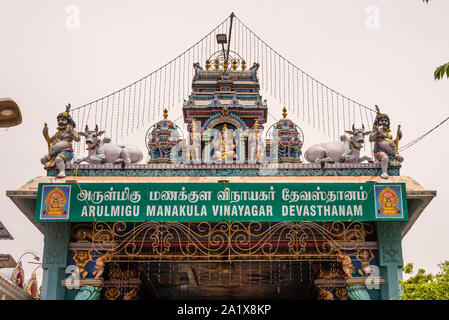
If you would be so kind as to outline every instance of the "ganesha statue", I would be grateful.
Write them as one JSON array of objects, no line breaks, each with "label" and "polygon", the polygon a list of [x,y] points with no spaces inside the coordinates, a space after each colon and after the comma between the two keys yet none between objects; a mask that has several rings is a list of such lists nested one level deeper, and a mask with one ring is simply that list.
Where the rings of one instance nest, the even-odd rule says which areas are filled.
[{"label": "ganesha statue", "polygon": [[212,145],[215,151],[213,157],[215,161],[219,162],[224,161],[222,162],[232,161],[237,158],[235,151],[238,143],[233,130],[228,129],[226,122],[222,128],[221,133],[214,137],[212,141]]},{"label": "ganesha statue", "polygon": [[48,153],[41,158],[41,162],[44,166],[45,169],[57,168],[59,171],[56,177],[59,178],[63,178],[66,176],[65,171],[65,164],[71,161],[73,157],[72,141],[80,142],[80,138],[78,132],[74,130],[76,124],[69,113],[71,105],[69,103],[66,107],[66,111],[61,113],[57,117],[57,131],[53,136],[49,137],[47,123],[44,123],[43,134],[48,146]]},{"label": "ganesha statue", "polygon": [[379,107],[376,104],[377,115],[373,125],[373,129],[369,137],[369,141],[374,143],[373,151],[375,160],[380,162],[381,166],[381,177],[385,179],[388,178],[387,169],[389,164],[397,164],[403,162],[404,158],[398,153],[398,149],[399,141],[402,137],[402,133],[399,125],[398,128],[396,137],[393,141],[390,128],[390,120],[388,115],[380,113]]}]

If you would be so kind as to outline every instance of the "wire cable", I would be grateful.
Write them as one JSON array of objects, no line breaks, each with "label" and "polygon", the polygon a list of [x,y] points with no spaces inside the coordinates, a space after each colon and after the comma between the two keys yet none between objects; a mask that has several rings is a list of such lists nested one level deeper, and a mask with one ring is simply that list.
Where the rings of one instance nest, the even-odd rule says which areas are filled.
[{"label": "wire cable", "polygon": [[433,128],[424,134],[414,140],[413,140],[400,148],[399,149],[400,152],[404,151],[411,147],[420,141],[425,137],[435,130],[443,124],[448,120],[449,120],[449,116],[446,118],[441,122]]}]

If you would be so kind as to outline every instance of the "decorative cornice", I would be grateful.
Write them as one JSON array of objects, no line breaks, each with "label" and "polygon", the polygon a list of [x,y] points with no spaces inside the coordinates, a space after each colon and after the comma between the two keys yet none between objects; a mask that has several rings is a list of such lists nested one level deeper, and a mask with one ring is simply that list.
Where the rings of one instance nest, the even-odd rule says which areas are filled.
[{"label": "decorative cornice", "polygon": [[381,277],[374,277],[370,278],[366,277],[352,277],[354,278],[342,279],[343,278],[337,279],[318,279],[314,280],[314,285],[329,288],[329,287],[336,288],[351,286],[364,286],[368,283],[372,285],[380,285],[385,283],[385,279]]},{"label": "decorative cornice", "polygon": [[[251,164],[175,164],[155,163],[153,164],[133,164],[125,166],[122,170],[120,165],[104,164],[83,164],[79,165],[71,164],[66,164],[66,172],[68,176],[118,176],[143,177],[147,176],[151,177],[162,176],[272,176],[377,176],[381,174],[380,163],[338,164],[326,164],[322,169],[319,164],[301,163],[285,163]],[[399,176],[399,172],[400,166],[389,166],[388,171],[389,175],[394,176]],[[47,176],[56,176],[58,171],[50,168],[47,172]]]}]

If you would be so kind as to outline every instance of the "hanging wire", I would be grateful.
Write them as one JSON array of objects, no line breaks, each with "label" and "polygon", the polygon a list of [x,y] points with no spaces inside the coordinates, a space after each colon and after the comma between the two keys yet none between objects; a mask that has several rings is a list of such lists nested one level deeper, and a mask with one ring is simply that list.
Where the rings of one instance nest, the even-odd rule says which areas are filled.
[{"label": "hanging wire", "polygon": [[[109,126],[109,135],[116,138],[125,134],[124,129],[125,111],[128,117],[126,135],[133,132],[156,118],[156,112],[160,115],[164,107],[171,109],[189,93],[193,73],[192,62],[202,62],[214,52],[221,49],[214,39],[217,32],[228,33],[230,18],[229,16],[206,35],[183,52],[162,66],[127,86],[99,99],[72,109],[72,115],[79,117],[78,121],[82,127],[90,118],[90,112],[94,110],[96,123],[99,107],[101,116],[100,122],[104,120],[105,127]],[[330,88],[314,78],[289,61],[265,42],[239,19],[235,17],[231,40],[234,50],[246,53],[244,57],[248,66],[255,62],[261,62],[260,74],[262,78],[259,83],[264,84],[265,90],[277,100],[290,108],[296,108],[296,116],[299,117],[299,107],[302,101],[302,117],[304,122],[307,107],[307,118],[309,124],[330,135],[330,121],[334,125],[333,132],[335,138],[335,125],[340,131],[340,112],[344,128],[346,119],[351,123],[351,116],[350,105],[353,105],[353,122],[355,122],[355,105],[359,107],[361,123],[365,123],[365,119],[369,123],[376,111],[362,105]],[[328,110],[328,124],[326,128],[324,109]],[[106,104],[105,119],[103,119],[103,108]],[[331,94],[331,106],[329,102],[329,90]],[[329,112],[332,107],[332,120]],[[337,101],[333,102],[335,93]],[[140,117],[141,121],[135,122]],[[320,114],[319,105],[322,109]],[[346,114],[346,105],[348,109]]]},{"label": "hanging wire", "polygon": [[409,142],[400,148],[399,149],[400,152],[404,151],[408,149],[420,141],[432,132],[449,120],[449,117],[447,117],[437,125],[430,130],[428,131],[424,134],[415,139],[410,142]]},{"label": "hanging wire", "polygon": [[[292,65],[292,67],[296,69],[301,73],[307,76],[307,81],[309,76],[314,81],[315,81],[321,86],[332,91],[333,92],[337,93],[336,91],[330,88],[319,81],[312,77],[308,74],[283,57],[282,55],[273,49],[256,34],[244,24],[241,20],[236,17],[236,19],[246,30],[246,31],[251,33],[259,40],[261,44],[267,47],[274,52],[274,54],[285,60],[287,62]],[[372,113],[376,113],[376,111],[372,109],[357,103],[358,105],[366,110],[366,112],[370,111]],[[356,103],[355,101],[343,95],[338,93],[341,97],[346,99],[351,102]],[[325,130],[324,126],[323,128],[323,132]],[[276,75],[276,70],[275,72],[275,77]],[[310,120],[309,117],[308,120]],[[308,107],[309,109],[309,104]]]}]

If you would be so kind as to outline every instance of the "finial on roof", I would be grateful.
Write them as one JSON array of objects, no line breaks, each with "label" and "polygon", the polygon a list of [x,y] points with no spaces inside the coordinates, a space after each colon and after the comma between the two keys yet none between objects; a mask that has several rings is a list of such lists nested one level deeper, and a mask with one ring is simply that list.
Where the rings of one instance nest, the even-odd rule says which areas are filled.
[{"label": "finial on roof", "polygon": [[287,110],[285,106],[284,107],[282,111],[284,112],[282,114],[284,119],[286,119],[287,115]]},{"label": "finial on roof", "polygon": [[163,114],[164,119],[165,121],[168,117],[168,110],[165,108],[164,107]]},{"label": "finial on roof", "polygon": [[211,60],[207,59],[205,64],[206,70],[209,70],[211,65],[210,61]]},{"label": "finial on roof", "polygon": [[237,69],[237,60],[235,59],[233,59],[232,64],[232,69],[235,70]]},{"label": "finial on roof", "polygon": [[243,58],[241,64],[242,70],[245,70],[246,68],[246,62]]},{"label": "finial on roof", "polygon": [[219,68],[219,62],[218,58],[215,58],[214,65],[215,69],[218,70]]}]

